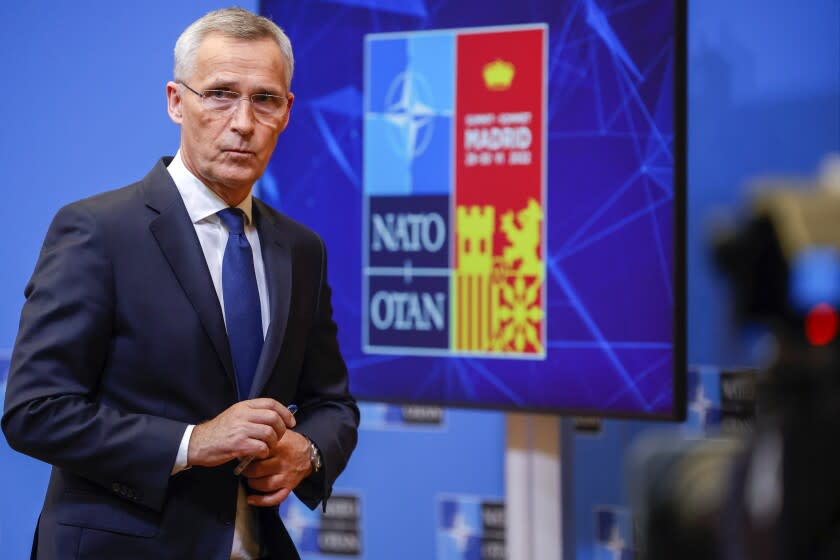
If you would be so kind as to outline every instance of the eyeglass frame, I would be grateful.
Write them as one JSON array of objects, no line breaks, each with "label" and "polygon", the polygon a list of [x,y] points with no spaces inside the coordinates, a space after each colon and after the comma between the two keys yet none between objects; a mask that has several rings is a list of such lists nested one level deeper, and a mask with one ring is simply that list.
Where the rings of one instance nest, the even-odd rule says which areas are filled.
[{"label": "eyeglass frame", "polygon": [[[239,102],[245,98],[250,102],[256,116],[276,117],[279,121],[287,111],[289,106],[289,97],[285,95],[280,95],[263,92],[261,93],[255,93],[248,95],[233,90],[225,89],[207,89],[200,92],[194,89],[183,81],[179,80],[175,82],[182,85],[199,97],[203,101],[208,98],[208,92],[221,92],[229,95],[236,94],[236,98],[231,107],[226,109],[215,108],[207,108],[210,110],[222,114],[233,111]],[[283,107],[276,113],[266,114],[257,110],[253,99],[256,96],[261,96],[282,99],[284,103]],[[269,124],[277,124],[273,122]]]}]

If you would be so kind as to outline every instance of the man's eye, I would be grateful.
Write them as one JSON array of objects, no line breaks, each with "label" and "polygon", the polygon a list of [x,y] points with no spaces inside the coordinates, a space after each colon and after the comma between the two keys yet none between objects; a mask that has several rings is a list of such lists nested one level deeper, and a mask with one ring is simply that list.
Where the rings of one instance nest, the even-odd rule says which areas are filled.
[{"label": "man's eye", "polygon": [[217,100],[232,100],[239,96],[236,93],[228,90],[205,90],[205,96],[212,99]]},{"label": "man's eye", "polygon": [[260,109],[272,112],[283,110],[287,99],[285,97],[267,93],[260,93],[252,95],[252,102],[254,106]]}]

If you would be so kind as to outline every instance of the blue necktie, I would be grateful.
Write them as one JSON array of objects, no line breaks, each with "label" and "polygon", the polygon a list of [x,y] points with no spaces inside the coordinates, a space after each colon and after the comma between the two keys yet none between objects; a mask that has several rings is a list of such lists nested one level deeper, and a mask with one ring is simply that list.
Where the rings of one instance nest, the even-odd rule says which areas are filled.
[{"label": "blue necktie", "polygon": [[222,281],[226,326],[236,374],[239,395],[239,399],[248,399],[252,384],[264,341],[263,336],[260,301],[257,285],[252,251],[244,231],[244,214],[240,209],[228,208],[217,212],[229,233],[223,259],[222,272]]}]

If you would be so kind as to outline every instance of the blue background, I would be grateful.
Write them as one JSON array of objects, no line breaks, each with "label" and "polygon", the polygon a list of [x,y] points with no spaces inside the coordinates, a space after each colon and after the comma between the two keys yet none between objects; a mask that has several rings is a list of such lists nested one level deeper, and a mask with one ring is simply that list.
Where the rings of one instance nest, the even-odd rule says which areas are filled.
[{"label": "blue background", "polygon": [[[332,285],[341,346],[352,370],[351,389],[362,399],[561,411],[589,414],[663,416],[673,415],[674,377],[672,338],[683,339],[672,318],[680,288],[673,286],[674,144],[673,140],[674,4],[671,0],[626,1],[622,0],[532,0],[527,2],[443,1],[411,4],[393,1],[288,2],[265,0],[260,9],[283,22],[303,64],[293,86],[296,95],[293,122],[285,133],[286,156],[303,165],[290,167],[284,158],[274,158],[268,172],[276,189],[262,191],[267,201],[306,223],[323,235],[330,253],[330,268],[340,281]],[[393,129],[382,116],[393,80],[404,70],[412,73],[415,88],[430,90],[421,99],[437,113],[452,109],[454,51],[452,32],[391,37],[370,33],[548,23],[547,189],[546,308],[547,356],[545,360],[378,356],[363,352],[363,254],[363,194],[405,194],[429,192],[417,170],[432,167],[439,170],[431,185],[448,190],[451,166],[449,117],[438,117],[418,134],[433,135],[429,149],[414,161],[393,149]],[[310,105],[346,93],[344,106],[334,102],[329,112]],[[428,47],[438,53],[436,66],[429,65]],[[364,130],[364,157],[358,158],[359,137]],[[357,103],[366,94],[368,108]]]},{"label": "blue background", "polygon": [[[103,1],[46,2],[0,2],[0,45],[4,90],[12,92],[0,106],[0,172],[6,204],[0,205],[0,259],[0,380],[6,375],[3,357],[13,345],[25,282],[32,270],[50,218],[63,203],[140,178],[160,155],[173,153],[179,133],[165,114],[164,84],[171,75],[171,49],[178,34],[191,20],[222,3],[210,1],[121,3]],[[812,175],[822,155],[840,149],[840,4],[835,0],[792,2],[785,0],[698,0],[689,2],[688,263],[688,352],[690,363],[729,366],[751,361],[728,316],[728,295],[706,256],[709,217],[741,206],[744,182],[757,175],[787,173]],[[504,415],[496,413],[452,410],[446,412],[443,429],[421,429],[386,423],[382,405],[365,404],[359,448],[336,490],[362,494],[364,558],[435,559],[439,493],[496,498],[503,496]],[[600,435],[574,437],[575,456],[567,457],[575,492],[573,507],[564,513],[572,525],[578,560],[597,558],[595,511],[627,507],[621,479],[622,459],[627,442],[651,424],[611,420]],[[26,558],[49,467],[12,452],[0,440],[0,556],[11,559]],[[352,135],[354,128],[341,107],[363,102],[358,92],[345,90],[310,103],[308,110],[293,114],[292,125],[315,137]],[[409,17],[432,11],[442,2],[367,0],[366,5],[399,5]],[[319,32],[300,41],[325,41],[344,24],[338,19],[320,22]],[[330,81],[332,67],[307,68],[303,59],[299,72]],[[315,159],[333,165],[336,157],[329,151]],[[339,191],[331,196],[340,205],[351,194]],[[278,162],[289,144],[281,137]],[[347,164],[341,173],[353,178],[353,167]],[[350,160],[361,161],[360,144]],[[301,163],[287,160],[289,167],[300,169]],[[265,180],[263,190],[278,187]],[[323,202],[311,195],[312,206]]]},{"label": "blue background", "polygon": [[[197,0],[178,2],[159,0],[140,3],[87,0],[60,2],[39,0],[23,2],[0,2],[0,56],[2,60],[2,90],[8,93],[8,102],[0,104],[0,183],[6,201],[0,207],[0,263],[0,387],[5,388],[6,361],[15,339],[25,285],[33,269],[50,220],[61,206],[77,199],[133,182],[144,176],[161,155],[172,155],[178,148],[179,130],[166,115],[165,83],[172,77],[172,51],[176,39],[187,25],[206,12],[227,5],[223,1]],[[29,558],[29,548],[48,480],[49,466],[11,451],[0,437],[0,557],[12,560]],[[244,1],[242,6],[257,10],[256,1]]]}]

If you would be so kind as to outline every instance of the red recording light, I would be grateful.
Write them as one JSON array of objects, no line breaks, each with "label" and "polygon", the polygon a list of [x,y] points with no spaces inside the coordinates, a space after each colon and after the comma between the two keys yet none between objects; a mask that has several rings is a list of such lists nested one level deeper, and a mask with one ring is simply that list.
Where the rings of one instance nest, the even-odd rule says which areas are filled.
[{"label": "red recording light", "polygon": [[833,340],[838,331],[838,326],[840,322],[837,311],[829,303],[820,303],[811,308],[805,319],[805,329],[808,340],[813,346],[821,346],[827,344]]}]

